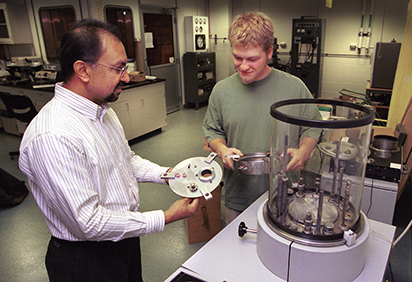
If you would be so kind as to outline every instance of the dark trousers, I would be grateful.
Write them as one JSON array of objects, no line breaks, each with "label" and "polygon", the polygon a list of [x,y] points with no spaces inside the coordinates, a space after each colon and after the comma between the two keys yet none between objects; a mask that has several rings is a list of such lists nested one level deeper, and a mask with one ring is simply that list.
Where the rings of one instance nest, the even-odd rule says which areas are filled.
[{"label": "dark trousers", "polygon": [[74,281],[78,282],[82,281],[89,282],[95,281],[104,282],[102,281],[131,282],[142,281],[140,242],[139,238],[131,238],[116,242],[107,241],[99,242],[71,242],[52,237],[49,244],[46,256],[46,268],[51,282]]}]

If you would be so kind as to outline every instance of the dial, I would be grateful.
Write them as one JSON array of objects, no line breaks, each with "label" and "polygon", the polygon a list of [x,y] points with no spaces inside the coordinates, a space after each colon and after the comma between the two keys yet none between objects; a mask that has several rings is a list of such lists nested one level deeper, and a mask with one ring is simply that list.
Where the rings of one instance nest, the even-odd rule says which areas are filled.
[{"label": "dial", "polygon": [[197,38],[197,46],[200,50],[201,49],[204,47],[204,41],[202,37],[200,36],[198,37]]}]

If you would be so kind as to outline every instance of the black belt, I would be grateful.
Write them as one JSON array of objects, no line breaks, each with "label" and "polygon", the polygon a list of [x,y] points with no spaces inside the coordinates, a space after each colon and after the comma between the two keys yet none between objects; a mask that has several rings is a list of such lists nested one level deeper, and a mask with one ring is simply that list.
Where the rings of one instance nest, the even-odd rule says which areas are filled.
[{"label": "black belt", "polygon": [[101,241],[70,241],[62,239],[52,236],[51,241],[64,246],[64,245],[69,246],[76,246],[95,245],[99,245],[99,246],[103,245],[122,244],[126,244],[130,243],[134,244],[139,243],[139,237],[128,238],[118,241],[111,241],[107,240]]}]

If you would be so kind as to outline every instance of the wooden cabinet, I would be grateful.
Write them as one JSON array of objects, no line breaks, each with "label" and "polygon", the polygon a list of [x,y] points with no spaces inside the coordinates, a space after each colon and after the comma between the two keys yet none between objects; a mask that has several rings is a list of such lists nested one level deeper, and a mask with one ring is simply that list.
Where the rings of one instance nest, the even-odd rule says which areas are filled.
[{"label": "wooden cabinet", "polygon": [[24,5],[9,3],[0,3],[0,44],[29,44],[33,43],[33,40],[30,27],[26,6]]},{"label": "wooden cabinet", "polygon": [[166,111],[165,88],[164,82],[159,82],[157,83],[123,90],[116,102],[110,104],[118,116],[121,123],[124,129],[127,140],[131,140],[142,135],[161,128],[167,125],[166,116]]},{"label": "wooden cabinet", "polygon": [[185,106],[189,106],[190,104],[194,104],[196,109],[198,109],[200,103],[207,101],[216,82],[215,52],[207,53],[202,53],[188,52],[183,55],[184,78],[185,96]]}]

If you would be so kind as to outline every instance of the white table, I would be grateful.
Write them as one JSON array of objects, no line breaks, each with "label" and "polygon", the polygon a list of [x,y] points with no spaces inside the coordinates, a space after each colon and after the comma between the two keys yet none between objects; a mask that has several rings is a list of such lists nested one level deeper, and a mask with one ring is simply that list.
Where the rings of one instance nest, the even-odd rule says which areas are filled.
[{"label": "white table", "polygon": [[[267,193],[265,193],[237,218],[226,227],[191,257],[173,274],[166,281],[171,282],[178,273],[183,272],[205,281],[225,281],[229,282],[256,281],[284,281],[272,273],[261,263],[256,251],[256,234],[248,233],[242,238],[238,236],[238,227],[241,221],[245,222],[249,229],[257,229],[257,210],[262,203],[267,200]],[[373,281],[382,281],[384,275],[396,227],[372,220],[370,220],[371,230],[370,236],[368,240],[368,252],[367,257],[363,271],[354,281],[358,282]]]}]

